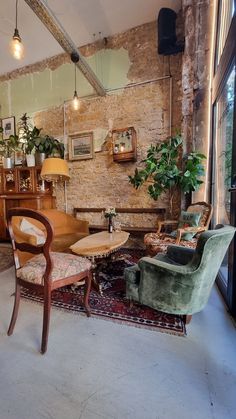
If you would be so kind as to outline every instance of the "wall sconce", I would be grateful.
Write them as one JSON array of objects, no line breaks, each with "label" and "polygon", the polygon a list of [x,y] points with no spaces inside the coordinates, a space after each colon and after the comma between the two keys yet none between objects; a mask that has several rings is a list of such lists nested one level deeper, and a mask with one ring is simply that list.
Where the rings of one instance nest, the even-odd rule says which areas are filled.
[{"label": "wall sconce", "polygon": [[23,58],[24,53],[24,49],[19,32],[17,26],[18,8],[18,0],[16,0],[16,23],[13,37],[11,41],[10,46],[11,54],[12,54],[14,58],[19,60]]}]

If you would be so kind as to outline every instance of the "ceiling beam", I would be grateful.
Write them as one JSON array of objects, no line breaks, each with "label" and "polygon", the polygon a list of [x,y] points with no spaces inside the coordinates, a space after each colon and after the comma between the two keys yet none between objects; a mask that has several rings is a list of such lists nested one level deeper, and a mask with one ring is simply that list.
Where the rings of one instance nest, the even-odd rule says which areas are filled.
[{"label": "ceiling beam", "polygon": [[74,64],[80,69],[80,70],[91,85],[100,96],[106,96],[106,91],[102,84],[88,64],[84,58],[80,54],[77,47],[70,37],[64,29],[59,21],[52,11],[49,7],[44,0],[25,0],[25,1],[45,26],[51,33],[56,40],[67,53],[71,56],[71,54],[77,54],[79,57],[79,61]]}]

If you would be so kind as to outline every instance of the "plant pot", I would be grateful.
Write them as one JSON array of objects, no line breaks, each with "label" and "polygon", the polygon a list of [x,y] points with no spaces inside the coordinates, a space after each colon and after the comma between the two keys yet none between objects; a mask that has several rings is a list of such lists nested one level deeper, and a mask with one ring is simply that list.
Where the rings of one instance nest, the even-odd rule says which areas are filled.
[{"label": "plant pot", "polygon": [[8,169],[13,168],[14,166],[13,158],[11,157],[3,157],[3,168]]},{"label": "plant pot", "polygon": [[33,154],[26,154],[26,158],[27,166],[30,167],[34,167],[35,165],[35,155]]},{"label": "plant pot", "polygon": [[46,155],[47,154],[43,153],[36,152],[35,154],[35,158],[36,166],[41,166],[46,157]]}]

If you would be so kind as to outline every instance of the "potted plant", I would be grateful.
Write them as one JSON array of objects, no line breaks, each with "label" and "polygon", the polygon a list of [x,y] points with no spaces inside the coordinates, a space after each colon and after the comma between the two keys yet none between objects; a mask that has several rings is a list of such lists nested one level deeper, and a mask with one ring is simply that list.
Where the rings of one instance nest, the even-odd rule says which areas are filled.
[{"label": "potted plant", "polygon": [[46,157],[53,156],[64,158],[64,144],[60,142],[52,136],[46,135],[45,136],[41,135],[42,128],[38,128],[34,126],[29,123],[29,118],[25,112],[21,118],[19,125],[19,131],[21,131],[21,137],[24,143],[24,150],[26,154],[27,164],[28,166],[38,165],[42,165],[43,161]]},{"label": "potted plant", "polygon": [[169,193],[170,211],[170,216],[173,216],[173,201],[174,193],[180,188],[185,194],[198,190],[203,181],[199,178],[204,175],[204,167],[202,163],[206,157],[202,154],[197,152],[193,152],[186,154],[183,158],[183,167],[180,167],[180,155],[182,151],[182,145],[183,141],[179,134],[168,139],[163,143],[155,145],[151,145],[147,152],[147,157],[142,162],[145,166],[139,170],[136,167],[134,176],[129,176],[130,183],[137,189],[147,181],[149,181],[148,194],[156,201],[162,194],[167,192]]},{"label": "potted plant", "polygon": [[29,118],[26,113],[20,118],[20,121],[18,125],[19,127],[19,135],[23,144],[23,147],[26,157],[27,166],[30,167],[35,166],[35,143],[36,139],[40,138],[40,133],[42,129],[37,128],[37,127],[32,125],[28,120],[29,120]]},{"label": "potted plant", "polygon": [[[0,143],[0,153],[3,157],[3,167],[6,168],[12,168],[14,163],[14,161],[13,156],[15,151],[19,150],[19,139],[17,135],[11,135],[8,139],[2,140],[1,138]],[[4,129],[0,128],[0,133],[2,133]]]},{"label": "potted plant", "polygon": [[59,141],[52,136],[46,135],[44,137],[40,137],[35,140],[35,146],[36,152],[41,153],[39,154],[44,154],[44,158],[47,157],[57,157],[64,158],[64,144]]}]

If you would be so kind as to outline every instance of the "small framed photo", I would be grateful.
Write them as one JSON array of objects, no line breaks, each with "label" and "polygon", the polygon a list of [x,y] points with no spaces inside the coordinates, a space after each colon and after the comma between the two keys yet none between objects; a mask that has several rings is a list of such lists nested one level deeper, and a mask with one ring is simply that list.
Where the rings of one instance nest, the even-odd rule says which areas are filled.
[{"label": "small framed photo", "polygon": [[12,117],[4,118],[1,120],[2,124],[3,134],[3,140],[6,139],[8,139],[11,135],[15,135],[15,118],[14,116]]},{"label": "small framed photo", "polygon": [[22,166],[22,165],[24,161],[24,155],[23,150],[18,150],[20,151],[15,151],[14,156],[14,162],[15,166]]},{"label": "small framed photo", "polygon": [[69,137],[68,141],[69,149],[69,160],[73,161],[78,160],[90,159],[93,158],[94,149],[93,148],[93,132],[81,132],[79,133],[71,134],[67,137]]}]

